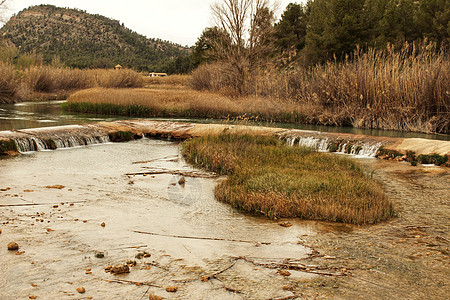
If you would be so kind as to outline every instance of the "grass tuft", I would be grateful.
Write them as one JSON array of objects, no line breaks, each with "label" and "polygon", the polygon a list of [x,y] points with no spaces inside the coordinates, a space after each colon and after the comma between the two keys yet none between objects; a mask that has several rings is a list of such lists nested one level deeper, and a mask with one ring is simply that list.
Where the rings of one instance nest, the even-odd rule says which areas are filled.
[{"label": "grass tuft", "polygon": [[197,138],[184,143],[182,152],[186,160],[196,166],[229,176],[226,180],[218,184],[215,190],[216,199],[230,204],[234,207],[243,211],[264,215],[270,218],[293,217],[358,224],[372,224],[388,219],[394,215],[393,206],[384,193],[382,186],[367,176],[359,164],[347,158],[315,152],[308,148],[296,147],[289,147],[273,137],[242,135],[222,135]]}]

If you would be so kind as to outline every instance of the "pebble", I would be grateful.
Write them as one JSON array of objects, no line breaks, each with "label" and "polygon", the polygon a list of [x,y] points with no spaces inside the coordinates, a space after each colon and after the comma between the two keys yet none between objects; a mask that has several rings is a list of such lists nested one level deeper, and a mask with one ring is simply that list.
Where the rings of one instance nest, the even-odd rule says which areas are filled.
[{"label": "pebble", "polygon": [[8,250],[17,250],[19,249],[19,245],[15,242],[10,242],[7,247],[8,247]]},{"label": "pebble", "polygon": [[2,231],[0,228],[0,233],[1,235]]},{"label": "pebble", "polygon": [[153,294],[152,294],[149,295],[149,300],[161,300],[164,298]]},{"label": "pebble", "polygon": [[86,291],[84,287],[79,287],[75,290],[79,293],[85,293]]},{"label": "pebble", "polygon": [[[114,274],[114,275],[126,273],[130,273],[130,270],[128,265],[125,265],[121,264],[119,265],[113,266],[110,270],[110,272]],[[106,269],[105,270],[106,272]]]},{"label": "pebble", "polygon": [[177,292],[178,288],[173,286],[168,286],[170,287],[166,287],[166,291],[169,292],[173,292],[171,293]]},{"label": "pebble", "polygon": [[105,222],[102,222],[101,225],[103,227],[107,226],[106,225]]},{"label": "pebble", "polygon": [[285,227],[289,227],[293,226],[293,224],[289,222],[283,222],[279,223],[280,226]]},{"label": "pebble", "polygon": [[282,270],[279,270],[278,273],[283,276],[289,276],[292,274],[288,271]]}]

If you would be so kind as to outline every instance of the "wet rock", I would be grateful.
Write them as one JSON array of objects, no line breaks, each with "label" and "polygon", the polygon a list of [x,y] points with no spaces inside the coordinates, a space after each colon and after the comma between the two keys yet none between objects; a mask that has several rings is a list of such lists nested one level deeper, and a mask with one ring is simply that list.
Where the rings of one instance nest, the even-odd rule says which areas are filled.
[{"label": "wet rock", "polygon": [[81,293],[81,294],[86,292],[86,291],[84,287],[79,287],[75,290],[79,293]]},{"label": "wet rock", "polygon": [[293,224],[289,222],[281,222],[277,224],[281,226],[284,227],[291,227]]},{"label": "wet rock", "polygon": [[166,291],[169,292],[173,293],[176,292],[177,292],[178,288],[174,286],[168,286],[170,287],[166,287]]},{"label": "wet rock", "polygon": [[128,260],[127,259],[126,264],[131,267],[136,266],[137,262],[136,261]]},{"label": "wet rock", "polygon": [[[115,266],[114,266],[110,269],[109,273],[110,272],[115,275],[126,273],[129,273],[130,271],[129,266],[127,265],[120,264]],[[106,272],[106,269],[105,270]]]},{"label": "wet rock", "polygon": [[161,300],[165,298],[152,294],[149,295],[149,300]]},{"label": "wet rock", "polygon": [[135,258],[139,259],[151,257],[151,254],[147,253],[149,252],[143,251],[145,252],[140,252],[137,254],[136,254]]},{"label": "wet rock", "polygon": [[19,249],[19,245],[15,242],[10,242],[7,247],[9,249],[7,250],[11,250],[14,251]]},{"label": "wet rock", "polygon": [[282,276],[286,276],[285,277],[292,275],[291,274],[289,271],[283,270],[279,270],[278,273],[279,274]]}]

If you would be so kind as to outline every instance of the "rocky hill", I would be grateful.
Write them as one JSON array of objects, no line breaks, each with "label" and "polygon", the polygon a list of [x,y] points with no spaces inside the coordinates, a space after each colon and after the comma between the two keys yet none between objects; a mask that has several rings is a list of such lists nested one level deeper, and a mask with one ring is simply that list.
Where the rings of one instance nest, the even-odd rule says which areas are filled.
[{"label": "rocky hill", "polygon": [[67,66],[80,68],[99,67],[111,67],[117,64],[140,71],[158,71],[175,59],[186,56],[190,53],[190,49],[159,39],[150,39],[127,28],[118,21],[99,15],[93,15],[81,10],[56,7],[49,5],[38,5],[24,10],[11,18],[0,30],[0,37],[14,44],[23,53],[30,53],[35,52],[42,55],[46,63],[51,62],[54,57],[58,57]]}]

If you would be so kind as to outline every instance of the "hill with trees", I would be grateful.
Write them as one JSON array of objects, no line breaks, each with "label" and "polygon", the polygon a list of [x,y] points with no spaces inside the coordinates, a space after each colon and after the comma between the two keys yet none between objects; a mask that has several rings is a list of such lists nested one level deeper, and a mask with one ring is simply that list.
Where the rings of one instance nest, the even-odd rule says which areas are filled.
[{"label": "hill with trees", "polygon": [[183,58],[190,55],[191,49],[176,44],[158,39],[150,39],[127,28],[118,21],[99,15],[89,14],[82,10],[56,7],[49,5],[40,5],[27,8],[11,18],[0,30],[0,38],[15,46],[20,54],[33,54],[41,55],[44,62],[48,64],[56,59],[66,66],[80,68],[111,68],[117,64],[140,71],[151,71],[175,73],[182,72],[181,68],[189,68],[183,64],[189,64],[191,60]]}]

